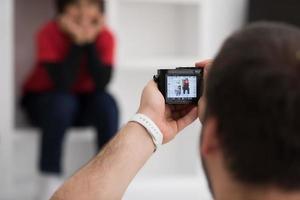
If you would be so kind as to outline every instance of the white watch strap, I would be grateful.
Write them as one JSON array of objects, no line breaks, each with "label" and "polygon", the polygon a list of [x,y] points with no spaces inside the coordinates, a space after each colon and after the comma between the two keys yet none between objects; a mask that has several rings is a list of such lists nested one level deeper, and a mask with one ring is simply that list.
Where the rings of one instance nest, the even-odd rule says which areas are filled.
[{"label": "white watch strap", "polygon": [[152,139],[154,144],[155,144],[156,149],[155,150],[161,145],[162,145],[163,141],[163,135],[158,127],[150,118],[145,115],[141,114],[137,114],[133,116],[133,117],[130,121],[136,122],[142,125],[148,132]]}]

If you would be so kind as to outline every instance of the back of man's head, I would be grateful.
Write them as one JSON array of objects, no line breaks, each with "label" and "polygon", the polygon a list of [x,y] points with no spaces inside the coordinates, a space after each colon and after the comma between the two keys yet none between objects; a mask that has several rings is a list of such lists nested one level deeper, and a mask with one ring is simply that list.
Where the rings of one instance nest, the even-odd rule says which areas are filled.
[{"label": "back of man's head", "polygon": [[207,109],[206,118],[215,117],[218,123],[217,135],[222,147],[228,169],[237,180],[251,185],[273,185],[288,190],[300,189],[300,30],[295,27],[282,24],[256,23],[235,34],[227,40],[214,62],[208,78],[207,95]]}]

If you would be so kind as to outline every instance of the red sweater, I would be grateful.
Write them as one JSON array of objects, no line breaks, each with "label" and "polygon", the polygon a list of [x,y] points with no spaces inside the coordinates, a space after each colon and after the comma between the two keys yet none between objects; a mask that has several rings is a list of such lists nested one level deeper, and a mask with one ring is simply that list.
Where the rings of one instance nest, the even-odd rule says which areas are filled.
[{"label": "red sweater", "polygon": [[[69,37],[63,32],[61,30],[57,22],[55,21],[50,21],[38,32],[37,39],[37,48],[36,63],[32,71],[23,86],[23,92],[40,92],[51,91],[54,89],[54,85],[42,63],[55,63],[62,62],[68,53],[71,46],[71,41]],[[96,40],[96,47],[99,53],[99,59],[106,64],[113,66],[114,60],[114,49],[115,43],[113,34],[105,27],[99,34]],[[72,88],[74,93],[82,93],[91,92],[95,90],[95,86],[90,75],[87,70],[86,64],[83,59],[80,65],[80,72],[78,77]]]}]

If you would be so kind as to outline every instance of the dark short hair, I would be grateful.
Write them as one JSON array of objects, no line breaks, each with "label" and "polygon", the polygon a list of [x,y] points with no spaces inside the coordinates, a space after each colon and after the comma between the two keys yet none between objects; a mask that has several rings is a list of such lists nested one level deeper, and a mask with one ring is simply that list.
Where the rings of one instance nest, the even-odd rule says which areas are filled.
[{"label": "dark short hair", "polygon": [[227,167],[237,180],[251,185],[276,186],[289,190],[300,189],[300,30],[296,27],[283,24],[260,22],[251,25],[231,36],[225,43],[213,63],[208,77],[207,88],[207,107],[206,118],[215,117],[218,123],[218,135],[226,161]]},{"label": "dark short hair", "polygon": [[[56,10],[58,14],[60,14],[64,13],[66,7],[71,4],[78,2],[78,0],[55,0],[56,6]],[[105,0],[90,0],[95,2],[100,4],[99,5],[99,6],[102,13],[105,13]]]}]

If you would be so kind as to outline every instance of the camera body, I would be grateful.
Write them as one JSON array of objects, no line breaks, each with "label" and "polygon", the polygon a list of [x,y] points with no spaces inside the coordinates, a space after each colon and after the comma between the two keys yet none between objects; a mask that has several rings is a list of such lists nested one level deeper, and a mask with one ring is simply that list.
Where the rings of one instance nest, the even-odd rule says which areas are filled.
[{"label": "camera body", "polygon": [[187,67],[179,67],[175,69],[159,69],[153,79],[158,85],[159,90],[163,95],[165,99],[166,104],[197,104],[203,92],[203,80],[204,70],[203,68]]}]

